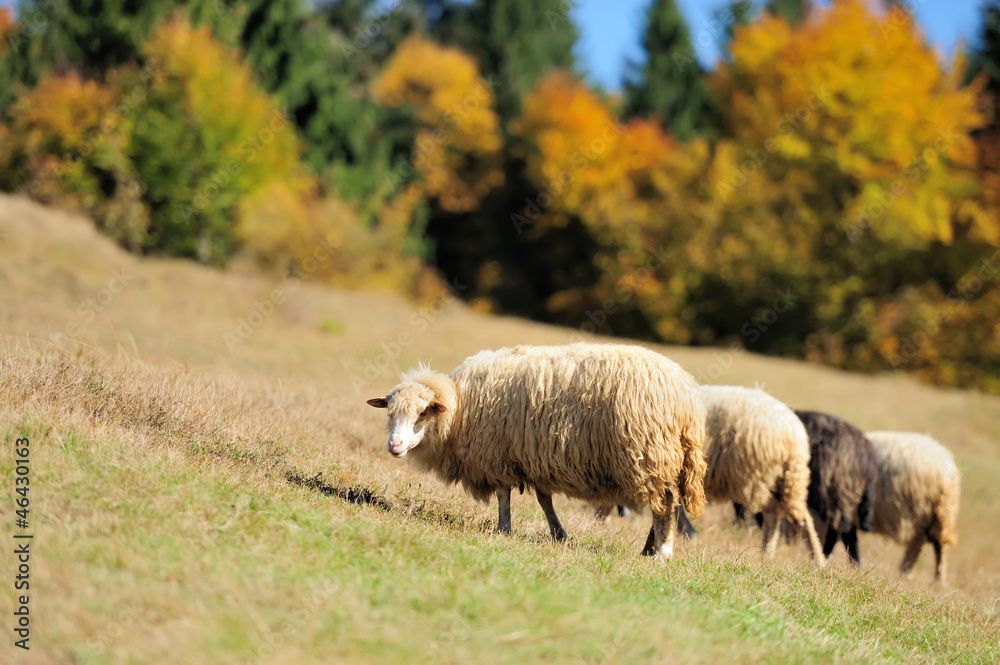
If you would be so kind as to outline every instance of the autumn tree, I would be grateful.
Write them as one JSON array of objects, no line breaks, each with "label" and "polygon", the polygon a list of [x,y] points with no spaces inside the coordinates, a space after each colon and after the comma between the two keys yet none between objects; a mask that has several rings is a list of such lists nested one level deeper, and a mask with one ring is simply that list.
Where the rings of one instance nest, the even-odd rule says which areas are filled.
[{"label": "autumn tree", "polygon": [[807,0],[768,0],[765,8],[768,12],[781,17],[791,24],[794,25],[805,19],[807,14],[808,9]]},{"label": "autumn tree", "polygon": [[15,97],[15,86],[18,80],[15,68],[15,59],[11,57],[12,46],[17,44],[16,38],[20,29],[7,7],[0,6],[0,118],[2,118],[5,111]]},{"label": "autumn tree", "polygon": [[415,108],[422,127],[416,136],[411,164],[398,165],[388,176],[397,187],[408,174],[408,165],[419,171],[425,196],[439,202],[444,211],[465,212],[476,208],[483,197],[503,182],[500,160],[501,140],[492,90],[481,80],[474,60],[459,50],[445,47],[419,37],[412,37],[401,45],[373,85],[374,97],[389,108],[407,105]]},{"label": "autumn tree", "polygon": [[654,113],[672,135],[683,141],[697,135],[710,134],[714,128],[716,112],[705,83],[705,74],[700,65],[684,18],[674,0],[657,0],[648,8],[643,43],[645,63],[633,65],[624,87],[625,113],[627,117],[648,117]]},{"label": "autumn tree", "polygon": [[132,121],[129,155],[146,189],[144,196],[153,212],[145,249],[220,263],[235,250],[235,221],[233,212],[242,197],[273,181],[293,182],[304,178],[299,166],[301,147],[287,117],[255,83],[247,66],[241,62],[238,55],[213,39],[207,27],[195,28],[179,17],[159,26],[144,49],[145,59],[163,81],[148,88],[146,103],[137,110]]},{"label": "autumn tree", "polygon": [[139,2],[124,0],[60,0],[56,3],[42,3],[29,0],[21,0],[19,7],[25,21],[40,28],[24,32],[24,41],[21,53],[28,63],[26,83],[32,84],[45,72],[60,74],[72,68],[87,78],[101,79],[107,71],[127,63],[142,63],[143,47],[154,29],[180,8],[194,24],[209,24],[217,38],[232,44],[235,37],[233,22],[240,15],[239,4],[214,0],[146,0]]},{"label": "autumn tree", "polygon": [[556,68],[573,69],[575,62],[572,50],[577,38],[577,31],[570,15],[571,4],[566,0],[475,0],[469,3],[462,0],[421,0],[429,16],[429,28],[433,36],[443,43],[457,47],[475,57],[482,75],[488,80],[496,81],[497,109],[503,122],[508,122],[519,114],[521,100],[532,88],[538,80]]},{"label": "autumn tree", "polygon": [[[712,183],[723,213],[742,209],[762,238],[758,243],[739,218],[733,220],[745,230],[725,237],[733,255],[717,253],[726,270],[752,271],[762,267],[799,290],[808,304],[793,320],[782,323],[783,334],[772,334],[766,348],[803,354],[837,364],[866,368],[886,366],[893,347],[875,328],[886,299],[903,286],[932,283],[946,293],[985,247],[994,246],[1000,238],[996,215],[979,202],[975,150],[970,134],[984,122],[977,108],[977,89],[962,86],[962,62],[944,70],[905,11],[879,15],[860,1],[842,0],[798,27],[768,14],[737,32],[731,59],[711,80],[724,110],[735,153],[730,175]],[[796,334],[806,343],[796,346]]]}]

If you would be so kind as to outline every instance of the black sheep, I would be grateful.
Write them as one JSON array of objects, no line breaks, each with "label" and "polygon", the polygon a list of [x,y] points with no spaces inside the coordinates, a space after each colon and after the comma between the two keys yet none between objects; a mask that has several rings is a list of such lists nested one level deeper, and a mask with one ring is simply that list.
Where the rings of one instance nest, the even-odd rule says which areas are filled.
[{"label": "black sheep", "polygon": [[[844,420],[828,414],[810,411],[795,411],[806,428],[810,442],[810,481],[807,505],[827,527],[823,551],[825,556],[830,556],[839,538],[843,543],[854,565],[860,565],[857,530],[869,531],[873,529],[874,509],[877,475],[877,464],[874,448],[863,432]],[[745,511],[742,506],[735,504],[737,521],[745,521]],[[763,516],[755,515],[759,525]]]}]

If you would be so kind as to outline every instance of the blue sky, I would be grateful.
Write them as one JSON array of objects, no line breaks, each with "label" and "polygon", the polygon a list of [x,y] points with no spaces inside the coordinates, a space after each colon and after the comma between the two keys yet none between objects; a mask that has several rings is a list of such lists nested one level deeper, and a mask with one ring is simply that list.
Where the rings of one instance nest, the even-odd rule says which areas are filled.
[{"label": "blue sky", "polygon": [[[640,43],[645,13],[652,0],[571,0],[575,6],[572,15],[580,29],[580,40],[577,46],[578,61],[592,83],[598,84],[609,90],[619,89],[625,62],[629,59],[639,59],[642,55]],[[963,39],[967,44],[977,34],[980,0],[908,0],[903,6],[917,6],[917,19],[929,41],[945,55],[951,55],[957,43]],[[703,41],[708,42],[713,11],[729,4],[727,0],[678,0],[693,35],[704,32]],[[698,56],[706,65],[714,62],[718,56],[714,40],[707,46],[697,48]]]},{"label": "blue sky", "polygon": [[[645,13],[652,0],[569,0],[574,7],[572,15],[580,29],[580,40],[577,46],[578,61],[592,83],[600,85],[608,90],[619,90],[626,62],[642,58],[640,43]],[[975,37],[977,31],[980,0],[905,0],[904,6],[916,6],[918,21],[930,42],[946,57],[952,54],[956,44],[963,40],[967,43]],[[689,27],[696,38],[700,35],[705,46],[698,45],[697,51],[700,59],[708,66],[718,58],[715,40],[711,32],[713,11],[728,5],[728,0],[677,0],[687,18]],[[0,5],[13,5],[15,0],[0,0]]]}]

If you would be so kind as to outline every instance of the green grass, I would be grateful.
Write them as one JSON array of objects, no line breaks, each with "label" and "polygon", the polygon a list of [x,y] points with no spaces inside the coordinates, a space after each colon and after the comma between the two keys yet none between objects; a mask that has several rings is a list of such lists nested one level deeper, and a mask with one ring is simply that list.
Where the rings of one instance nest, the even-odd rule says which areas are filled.
[{"label": "green grass", "polygon": [[[942,662],[993,663],[999,658],[997,625],[976,625],[983,617],[926,593],[901,591],[888,581],[792,563],[766,564],[749,555],[736,562],[695,553],[664,562],[639,558],[633,546],[609,534],[585,536],[566,547],[524,533],[513,538],[415,519],[399,511],[355,504],[273,478],[247,484],[235,469],[111,440],[98,441],[52,428],[31,427],[32,441],[45,441],[33,458],[34,486],[46,488],[34,514],[39,516],[37,618],[33,639],[53,661],[102,663],[193,662],[534,662],[620,662],[665,658],[699,662]],[[14,473],[7,457],[0,466],[7,487]]]},{"label": "green grass", "polygon": [[[32,652],[14,652],[8,628],[0,645],[0,663],[91,663],[570,662],[1000,662],[1000,531],[995,527],[1000,484],[1000,398],[964,391],[934,389],[899,375],[859,376],[805,363],[741,354],[718,382],[751,386],[762,382],[770,393],[796,407],[836,412],[866,429],[904,429],[932,433],[954,451],[963,477],[958,546],[952,552],[953,588],[929,587],[932,555],[924,551],[913,582],[897,576],[902,547],[876,536],[862,536],[863,569],[854,571],[839,548],[823,571],[812,566],[802,546],[780,546],[774,562],[760,559],[760,531],[731,528],[731,506],[712,506],[698,522],[699,541],[678,543],[675,559],[661,563],[637,555],[649,528],[649,515],[598,523],[587,505],[557,496],[556,507],[571,536],[567,546],[552,544],[540,509],[531,495],[513,497],[514,536],[493,534],[496,506],[477,503],[385,452],[384,415],[363,402],[390,389],[401,370],[425,360],[446,371],[479,350],[521,343],[560,344],[576,338],[575,331],[472,312],[454,303],[430,310],[392,295],[345,291],[306,283],[231,353],[224,338],[274,284],[259,276],[214,272],[187,262],[137,259],[115,248],[86,221],[14,198],[0,196],[0,331],[0,441],[4,449],[22,432],[32,438]],[[13,460],[0,454],[0,589],[0,615],[11,617]],[[76,309],[123,266],[138,278],[92,321],[84,321]],[[654,346],[695,374],[717,364],[717,350]],[[72,339],[60,334],[70,323],[80,327]],[[405,332],[410,343],[391,346]]]}]

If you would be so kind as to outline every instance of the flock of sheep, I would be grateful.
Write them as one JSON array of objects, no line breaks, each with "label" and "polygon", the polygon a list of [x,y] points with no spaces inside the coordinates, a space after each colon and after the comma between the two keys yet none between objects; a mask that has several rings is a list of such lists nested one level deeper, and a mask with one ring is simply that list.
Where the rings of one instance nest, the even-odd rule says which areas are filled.
[{"label": "flock of sheep", "polygon": [[[924,543],[930,540],[936,556],[935,580],[943,582],[946,574],[945,548],[955,544],[960,478],[952,454],[931,437],[913,433],[863,432],[833,415],[793,410],[761,390],[727,386],[700,386],[682,367],[657,353],[637,346],[578,343],[564,346],[520,346],[474,354],[447,376],[423,366],[408,373],[387,396],[367,400],[370,406],[388,409],[388,451],[397,458],[409,454],[415,463],[448,483],[458,483],[477,500],[499,499],[499,531],[511,532],[510,497],[512,489],[532,488],[545,514],[553,537],[564,541],[567,535],[553,508],[551,495],[558,493],[593,504],[605,516],[616,503],[623,510],[649,506],[654,519],[642,554],[670,557],[676,531],[697,534],[688,519],[702,515],[708,499],[736,503],[737,515],[754,514],[762,528],[764,553],[773,554],[785,519],[790,529],[803,531],[814,561],[821,567],[840,539],[854,564],[860,564],[857,530],[878,532],[907,546],[901,569],[909,574]],[[825,528],[825,542],[821,548],[816,523]]]}]

